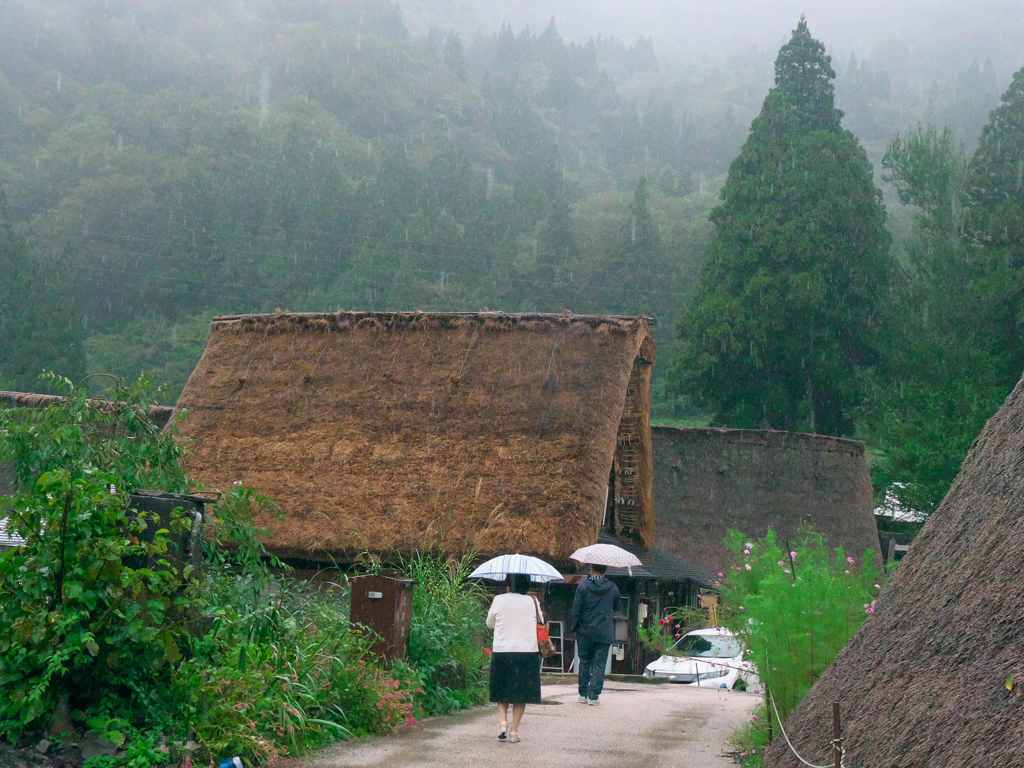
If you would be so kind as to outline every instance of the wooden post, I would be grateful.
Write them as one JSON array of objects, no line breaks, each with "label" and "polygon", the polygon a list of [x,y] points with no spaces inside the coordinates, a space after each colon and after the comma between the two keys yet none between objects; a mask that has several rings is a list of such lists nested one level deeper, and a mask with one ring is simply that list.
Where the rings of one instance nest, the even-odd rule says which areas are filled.
[{"label": "wooden post", "polygon": [[56,577],[54,601],[54,605],[62,605],[63,601],[63,587],[65,571],[66,547],[66,538],[69,519],[69,515],[72,502],[72,493],[69,489],[65,495],[62,513],[60,539],[60,555]]},{"label": "wooden post", "polygon": [[842,764],[842,743],[840,713],[840,706],[838,702],[834,702],[832,706],[833,726],[832,724],[833,740],[833,768],[841,768]]}]

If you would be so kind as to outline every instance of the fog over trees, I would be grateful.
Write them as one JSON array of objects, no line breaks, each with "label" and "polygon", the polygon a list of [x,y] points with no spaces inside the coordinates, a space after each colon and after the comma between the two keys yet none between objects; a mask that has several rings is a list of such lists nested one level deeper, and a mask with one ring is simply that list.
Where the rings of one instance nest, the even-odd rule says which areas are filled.
[{"label": "fog over trees", "polygon": [[[151,375],[172,403],[201,351],[210,317],[220,312],[356,309],[479,309],[646,313],[658,319],[657,419],[828,431],[861,437],[874,447],[879,490],[893,484],[910,504],[928,510],[938,502],[974,434],[1024,368],[1019,329],[1024,122],[1021,118],[1024,15],[1013,0],[958,4],[929,0],[843,2],[656,0],[231,0],[7,0],[0,16],[0,388],[43,389],[39,371],[52,368],[102,391],[110,376]],[[788,111],[808,107],[774,66],[796,31],[815,54],[824,123],[803,122]]]}]

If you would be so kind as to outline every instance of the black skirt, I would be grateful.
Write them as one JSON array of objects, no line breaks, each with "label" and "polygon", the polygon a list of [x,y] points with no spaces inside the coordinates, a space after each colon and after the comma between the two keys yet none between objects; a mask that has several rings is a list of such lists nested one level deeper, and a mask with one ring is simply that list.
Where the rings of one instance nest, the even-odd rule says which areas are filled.
[{"label": "black skirt", "polygon": [[516,704],[541,703],[540,681],[540,661],[539,654],[535,652],[496,652],[491,655],[490,674],[490,701]]}]

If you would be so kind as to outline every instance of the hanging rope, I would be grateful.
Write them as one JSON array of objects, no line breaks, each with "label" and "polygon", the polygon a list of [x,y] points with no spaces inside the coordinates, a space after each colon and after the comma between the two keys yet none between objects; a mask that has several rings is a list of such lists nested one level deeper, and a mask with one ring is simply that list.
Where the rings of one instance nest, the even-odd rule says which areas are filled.
[{"label": "hanging rope", "polygon": [[[783,723],[778,711],[773,694],[770,689],[767,689],[768,697],[780,730],[785,742],[792,753],[801,763],[809,768],[834,768],[833,764],[825,765],[820,765],[812,763],[802,757],[796,750],[789,738],[784,728]],[[845,747],[837,740],[833,739],[830,743],[834,750],[837,746],[840,750],[840,768],[846,768],[845,761],[846,754]]]}]

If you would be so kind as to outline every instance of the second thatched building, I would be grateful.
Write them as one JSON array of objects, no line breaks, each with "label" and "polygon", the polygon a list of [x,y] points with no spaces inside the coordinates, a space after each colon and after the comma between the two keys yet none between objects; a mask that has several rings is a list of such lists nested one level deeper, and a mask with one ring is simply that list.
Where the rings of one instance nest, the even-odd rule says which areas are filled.
[{"label": "second thatched building", "polygon": [[[345,561],[364,551],[389,554],[426,550],[455,554],[532,553],[569,568],[568,554],[603,537],[648,553],[655,544],[650,403],[651,374],[655,351],[648,319],[640,317],[483,313],[338,313],[219,317],[213,321],[207,346],[177,405],[189,413],[179,430],[190,443],[187,459],[189,473],[213,491],[240,481],[276,499],[286,515],[258,521],[270,531],[266,544],[281,557],[307,561]],[[689,601],[697,588],[684,564],[665,554],[658,558],[663,574],[647,570],[623,591],[620,666],[635,667],[641,659],[634,643],[639,604],[649,591],[667,589],[678,603]],[[566,608],[564,596],[552,594],[553,617]],[[567,637],[565,658],[547,661],[565,668],[571,657]]]}]

